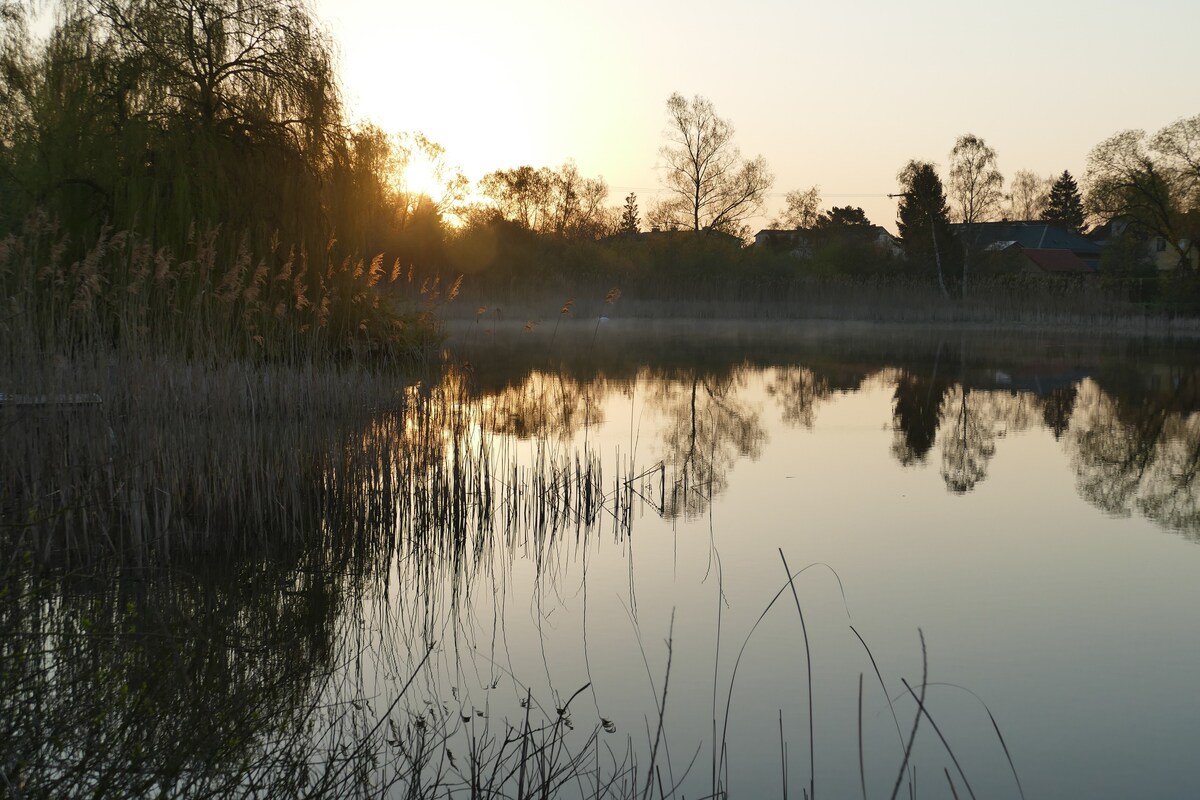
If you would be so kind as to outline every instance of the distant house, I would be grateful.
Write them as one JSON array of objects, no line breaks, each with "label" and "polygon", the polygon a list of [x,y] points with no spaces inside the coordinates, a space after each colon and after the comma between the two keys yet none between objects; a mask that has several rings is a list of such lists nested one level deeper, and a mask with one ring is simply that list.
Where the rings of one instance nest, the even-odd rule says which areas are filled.
[{"label": "distant house", "polygon": [[[1193,269],[1200,269],[1200,247],[1192,246],[1190,241],[1184,238],[1173,244],[1161,236],[1148,236],[1143,245],[1143,253],[1147,260],[1161,271],[1173,270],[1179,266],[1181,254],[1185,254]],[[1116,219],[1092,229],[1086,236],[1100,247],[1106,247],[1114,241],[1129,232],[1130,224],[1127,220]]]},{"label": "distant house", "polygon": [[[1018,246],[1026,256],[1032,251],[1050,251],[1070,253],[1092,271],[1098,270],[1103,247],[1087,237],[1069,231],[1054,224],[1037,221],[965,223],[951,225],[960,240],[975,249],[993,252],[1004,251]],[[1056,263],[1065,264],[1069,260],[1060,258]]]},{"label": "distant house", "polygon": [[1031,249],[1019,248],[1020,255],[1024,258],[1026,271],[1036,274],[1061,275],[1094,275],[1098,270],[1090,266],[1071,251],[1062,249]]},{"label": "distant house", "polygon": [[875,245],[893,256],[898,257],[903,255],[903,249],[898,238],[890,233],[887,229],[878,225],[873,225],[870,229],[872,239]]},{"label": "distant house", "polygon": [[797,257],[811,256],[814,243],[819,241],[821,236],[828,235],[828,230],[836,230],[843,235],[853,236],[869,243],[892,256],[901,256],[903,251],[897,238],[881,226],[849,226],[832,229],[762,229],[755,235],[754,246],[786,252]]},{"label": "distant house", "polygon": [[647,231],[629,232],[622,232],[610,235],[605,240],[618,240],[630,242],[651,243],[657,243],[671,245],[683,245],[699,241],[741,248],[744,244],[743,240],[737,236],[720,231],[705,229],[697,231],[692,229],[659,229],[655,228]]},{"label": "distant house", "polygon": [[1008,268],[1032,275],[1094,275],[1098,271],[1070,250],[1049,248],[1027,248],[1013,240],[1002,240],[990,243],[983,248],[984,253],[991,257],[999,257]]},{"label": "distant house", "polygon": [[753,246],[755,247],[785,252],[798,257],[805,257],[811,255],[811,247],[809,239],[811,232],[806,229],[763,229],[756,233]]}]

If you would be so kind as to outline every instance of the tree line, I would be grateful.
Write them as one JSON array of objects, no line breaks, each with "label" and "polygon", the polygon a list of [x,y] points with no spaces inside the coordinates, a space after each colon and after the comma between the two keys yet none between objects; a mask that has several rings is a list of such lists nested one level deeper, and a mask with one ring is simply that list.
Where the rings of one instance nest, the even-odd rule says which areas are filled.
[{"label": "tree line", "polygon": [[[634,192],[613,207],[604,178],[584,176],[572,161],[557,167],[526,165],[493,171],[471,186],[440,147],[419,134],[395,135],[368,124],[350,125],[339,92],[332,44],[301,0],[60,0],[52,5],[56,24],[43,40],[30,35],[30,2],[0,0],[0,236],[15,237],[0,272],[5,297],[61,295],[42,315],[60,320],[59,307],[104,318],[111,329],[145,327],[202,298],[225,297],[227,326],[246,344],[284,330],[293,343],[324,329],[344,340],[384,341],[406,326],[385,288],[424,273],[424,299],[447,297],[459,272],[499,273],[513,280],[579,272],[626,274],[660,267],[735,272],[766,263],[778,274],[806,269],[733,246],[749,236],[748,221],[761,214],[775,180],[764,157],[743,158],[732,126],[703,95],[668,97],[661,148],[662,198],[643,211]],[[1052,179],[1021,169],[1006,186],[993,148],[972,133],[956,140],[944,178],[934,163],[912,160],[897,173],[898,220],[903,256],[873,248],[865,235],[873,226],[860,207],[822,208],[819,187],[787,192],[785,210],[769,226],[808,231],[808,273],[900,275],[936,283],[946,295],[962,293],[981,263],[957,237],[953,223],[1039,218],[1078,232],[1088,223],[1121,219],[1126,235],[1106,260],[1107,273],[1158,280],[1143,255],[1147,238],[1160,237],[1195,283],[1193,254],[1200,234],[1200,125],[1200,116],[1180,120],[1149,137],[1140,130],[1116,134],[1092,149],[1082,186],[1067,170]],[[53,238],[57,260],[80,268],[38,277],[16,267],[13,252],[47,252]],[[436,198],[405,184],[404,174],[418,159],[432,165],[441,187]],[[205,257],[241,268],[212,269],[209,277],[156,263],[195,264]],[[653,233],[707,232],[706,243],[644,239]],[[89,255],[105,264],[102,280],[86,271]],[[155,288],[143,273],[174,276]],[[131,297],[145,299],[140,310],[130,308]]]}]

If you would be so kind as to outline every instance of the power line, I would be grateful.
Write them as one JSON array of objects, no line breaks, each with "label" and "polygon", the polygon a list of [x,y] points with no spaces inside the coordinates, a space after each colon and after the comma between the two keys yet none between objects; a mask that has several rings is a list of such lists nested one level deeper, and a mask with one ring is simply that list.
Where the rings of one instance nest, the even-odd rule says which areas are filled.
[{"label": "power line", "polygon": [[[883,198],[888,196],[888,192],[884,191],[876,192],[861,192],[849,193],[845,192],[833,193],[821,193],[821,199],[862,198]],[[645,187],[610,185],[608,189],[618,191],[653,192],[666,192],[671,191],[663,187]],[[778,198],[786,197],[789,192],[772,192],[763,195],[767,197]]]}]

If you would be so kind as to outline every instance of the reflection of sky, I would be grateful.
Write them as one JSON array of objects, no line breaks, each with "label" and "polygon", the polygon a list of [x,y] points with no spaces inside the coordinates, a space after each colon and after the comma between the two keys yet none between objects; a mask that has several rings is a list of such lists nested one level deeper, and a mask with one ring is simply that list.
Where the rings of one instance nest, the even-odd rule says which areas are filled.
[{"label": "reflection of sky", "polygon": [[[1029,796],[1176,797],[1187,793],[1199,699],[1193,685],[1199,659],[1200,549],[1140,516],[1109,516],[1080,496],[1069,437],[1057,442],[1019,394],[971,392],[970,399],[998,433],[985,477],[963,495],[946,491],[937,443],[926,462],[902,468],[892,453],[892,381],[869,378],[861,391],[823,395],[812,408],[811,427],[781,424],[779,405],[767,387],[776,374],[747,370],[722,405],[757,417],[763,429],[758,458],[730,457],[723,490],[699,516],[663,520],[640,503],[628,538],[604,523],[585,537],[559,530],[538,582],[530,544],[518,531],[516,552],[493,550],[471,589],[474,616],[457,634],[462,662],[443,653],[445,686],[456,685],[462,704],[490,707],[493,719],[519,714],[519,691],[503,680],[497,690],[480,688],[495,676],[515,675],[545,697],[551,685],[562,698],[592,682],[571,708],[581,729],[607,717],[620,725],[615,743],[629,736],[642,747],[655,721],[653,684],[661,694],[672,612],[675,626],[666,725],[677,774],[700,747],[690,784],[702,794],[710,778],[718,592],[725,593],[716,684],[721,719],[737,650],[784,578],[780,549],[793,569],[824,562],[839,576],[818,566],[796,582],[813,648],[818,793],[843,797],[858,793],[856,728],[858,673],[865,672],[864,733],[871,795],[889,791],[902,751],[869,661],[848,626],[852,623],[871,646],[892,696],[920,678],[919,627],[929,644],[930,680],[956,683],[979,693],[997,717]],[[743,797],[779,795],[779,713],[787,736],[791,791],[808,780],[804,650],[790,593],[767,616],[748,647],[734,684],[729,738],[732,790]],[[640,470],[662,459],[664,416],[691,406],[644,378],[629,392],[613,392],[601,400],[603,425],[573,435],[600,455],[610,486],[619,460]],[[962,689],[933,687],[929,706],[980,796],[1016,796],[1015,787],[985,711]],[[930,736],[918,750],[920,774],[930,781],[949,761]],[[906,733],[912,705],[897,703]],[[441,646],[452,649],[453,630],[444,631]],[[1081,388],[1085,407],[1097,388]]]}]

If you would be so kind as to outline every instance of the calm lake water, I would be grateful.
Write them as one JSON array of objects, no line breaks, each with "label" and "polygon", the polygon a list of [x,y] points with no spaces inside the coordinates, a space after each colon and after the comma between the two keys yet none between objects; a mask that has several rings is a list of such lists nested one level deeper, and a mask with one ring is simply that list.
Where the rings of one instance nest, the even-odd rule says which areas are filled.
[{"label": "calm lake water", "polygon": [[[439,441],[440,458],[405,466],[410,483],[382,531],[340,529],[333,514],[324,541],[359,541],[346,557],[296,556],[159,579],[181,620],[171,635],[205,641],[202,656],[188,644],[172,646],[212,680],[156,709],[164,733],[197,724],[214,696],[266,698],[271,708],[351,700],[366,729],[385,717],[397,737],[437,729],[428,762],[453,778],[474,752],[493,753],[530,718],[571,722],[565,746],[640,791],[653,758],[653,793],[701,798],[720,788],[739,798],[788,796],[852,797],[890,797],[904,759],[924,672],[926,710],[905,772],[901,794],[986,797],[1186,797],[1200,793],[1200,614],[1200,347],[1084,336],[861,329],[638,328],[579,323],[527,334],[465,326],[450,338],[463,370],[408,390],[426,416],[364,432],[356,446],[391,447],[396,436]],[[131,590],[67,586],[41,613],[79,613],[70,597],[112,607]],[[334,726],[310,716],[305,735],[329,750]],[[564,793],[596,796],[595,777],[565,785]],[[362,496],[404,479],[384,468]]]},{"label": "calm lake water", "polygon": [[[900,680],[922,681],[921,630],[927,646],[929,710],[978,796],[1018,796],[1018,789],[983,702],[996,718],[1027,797],[1181,797],[1200,792],[1193,748],[1200,739],[1200,548],[1200,375],[1194,348],[1066,337],[896,333],[798,337],[785,343],[731,333],[706,341],[702,331],[668,330],[648,340],[602,331],[613,342],[540,343],[561,370],[496,375],[492,391],[518,447],[535,448],[539,432],[570,453],[587,448],[636,474],[645,469],[626,536],[566,537],[542,583],[518,559],[505,594],[505,661],[516,675],[538,675],[562,695],[592,681],[584,703],[642,739],[664,680],[668,636],[674,631],[666,721],[675,773],[697,753],[694,797],[710,785],[714,717],[728,746],[728,788],[740,797],[781,795],[780,724],[791,793],[798,795],[810,776],[805,626],[811,651],[816,792],[829,796],[859,796],[858,675],[864,674],[862,715],[868,796],[888,796],[904,749],[863,641],[870,647],[907,737],[915,706]],[[915,745],[918,795],[949,796],[944,766],[964,797],[963,785],[936,733],[926,726]],[[786,581],[783,557],[792,570],[814,564],[795,581],[804,627],[790,591],[753,627]],[[735,659],[753,629],[735,676]]]}]

